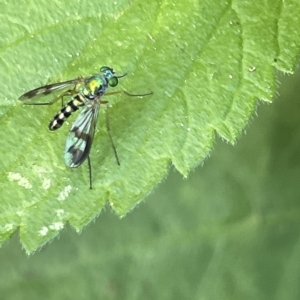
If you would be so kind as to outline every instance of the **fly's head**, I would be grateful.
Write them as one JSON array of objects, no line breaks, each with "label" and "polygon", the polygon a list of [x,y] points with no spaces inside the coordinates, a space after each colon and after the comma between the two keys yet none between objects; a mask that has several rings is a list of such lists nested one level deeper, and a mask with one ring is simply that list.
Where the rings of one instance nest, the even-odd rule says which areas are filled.
[{"label": "fly's head", "polygon": [[126,74],[126,73],[122,75],[118,76],[115,73],[112,68],[111,68],[107,66],[104,66],[100,68],[100,71],[106,79],[108,83],[109,86],[114,87],[118,85],[118,78],[121,78],[125,76]]}]

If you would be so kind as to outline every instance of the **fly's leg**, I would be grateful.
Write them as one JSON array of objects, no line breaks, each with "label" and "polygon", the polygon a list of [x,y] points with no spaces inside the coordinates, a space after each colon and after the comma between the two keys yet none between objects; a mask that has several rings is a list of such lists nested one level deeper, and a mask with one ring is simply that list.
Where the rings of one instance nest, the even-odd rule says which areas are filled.
[{"label": "fly's leg", "polygon": [[[106,112],[106,124],[107,130],[111,144],[113,149],[117,164],[120,166],[120,163],[116,148],[113,141],[111,133],[110,125],[109,120],[109,105],[107,105]],[[105,104],[109,103],[106,101],[102,101],[102,103],[107,103]]]},{"label": "fly's leg", "polygon": [[151,92],[143,94],[132,94],[128,92],[125,90],[118,90],[120,91],[108,92],[110,93],[105,93],[105,96],[113,95],[123,93],[129,96],[136,97],[142,97],[146,96],[151,95],[154,93],[152,92]]},{"label": "fly's leg", "polygon": [[[110,126],[109,119],[109,105],[107,105],[106,114],[106,124],[107,130],[111,144],[113,149],[117,164],[120,166],[120,162],[115,145],[112,138]],[[120,90],[118,91],[110,92],[105,94],[105,96],[113,95],[121,93],[123,93],[129,96],[141,97],[151,95],[154,93],[152,92],[151,92],[143,94],[132,94],[128,92],[125,90]],[[102,99],[101,103],[104,104],[108,104],[108,101],[103,101]]]},{"label": "fly's leg", "polygon": [[52,100],[50,102],[38,103],[25,103],[23,104],[30,105],[51,105],[55,103],[56,102],[61,99],[62,101],[62,107],[63,105],[63,98],[68,96],[69,97],[73,95],[79,93],[74,89],[70,90],[68,90],[56,97]]},{"label": "fly's leg", "polygon": [[90,185],[90,189],[92,189],[92,171],[90,157],[88,154],[88,161],[89,175]]}]

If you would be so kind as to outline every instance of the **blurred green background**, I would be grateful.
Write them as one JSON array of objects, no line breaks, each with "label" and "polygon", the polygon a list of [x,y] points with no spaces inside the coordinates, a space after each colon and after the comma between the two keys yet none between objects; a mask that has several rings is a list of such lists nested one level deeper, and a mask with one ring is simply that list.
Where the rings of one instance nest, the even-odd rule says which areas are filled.
[{"label": "blurred green background", "polygon": [[260,103],[257,108],[257,112],[234,147],[227,144],[217,137],[214,149],[204,165],[196,168],[185,181],[172,167],[167,179],[142,203],[131,213],[121,220],[108,208],[79,235],[70,227],[64,230],[60,237],[29,257],[23,251],[16,235],[3,245],[0,251],[0,299],[164,299],[300,299],[300,247],[299,239],[300,184],[300,72],[292,76],[278,75],[280,97],[276,97],[271,105]]}]

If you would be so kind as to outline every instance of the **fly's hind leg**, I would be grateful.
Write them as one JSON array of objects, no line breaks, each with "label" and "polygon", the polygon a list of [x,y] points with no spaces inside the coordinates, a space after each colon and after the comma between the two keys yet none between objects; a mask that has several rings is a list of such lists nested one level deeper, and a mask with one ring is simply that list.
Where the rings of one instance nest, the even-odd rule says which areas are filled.
[{"label": "fly's hind leg", "polygon": [[92,171],[90,157],[88,154],[88,162],[89,174],[90,188],[91,190],[92,188]]},{"label": "fly's hind leg", "polygon": [[74,87],[74,89],[65,91],[65,92],[56,97],[52,100],[50,102],[38,103],[28,103],[28,105],[51,105],[55,103],[56,102],[61,99],[62,103],[62,108],[63,106],[63,98],[65,97],[69,97],[73,96],[73,95],[78,93],[75,89]]},{"label": "fly's hind leg", "polygon": [[[107,105],[106,112],[106,124],[107,130],[111,144],[113,149],[117,164],[120,166],[120,163],[116,148],[113,141],[111,133],[110,125],[109,120],[109,105]],[[106,101],[102,101],[102,103],[107,103],[105,104],[109,103]]]}]

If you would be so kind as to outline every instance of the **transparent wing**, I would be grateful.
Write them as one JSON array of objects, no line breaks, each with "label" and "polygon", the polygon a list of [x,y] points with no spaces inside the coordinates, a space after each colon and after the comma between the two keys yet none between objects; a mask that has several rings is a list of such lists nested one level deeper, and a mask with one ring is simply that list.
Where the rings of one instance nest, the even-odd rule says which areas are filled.
[{"label": "transparent wing", "polygon": [[46,96],[54,92],[61,90],[66,89],[72,85],[75,87],[71,89],[75,89],[84,82],[85,78],[81,77],[78,78],[62,82],[45,85],[32,90],[25,93],[19,97],[19,100],[23,101],[34,100],[41,97]]},{"label": "transparent wing", "polygon": [[73,124],[68,134],[66,142],[65,153],[65,162],[67,166],[72,167],[77,167],[81,165],[85,161],[89,154],[93,142],[97,120],[98,118],[100,106],[100,100],[95,100],[93,103],[88,105],[84,109],[79,115]]}]

